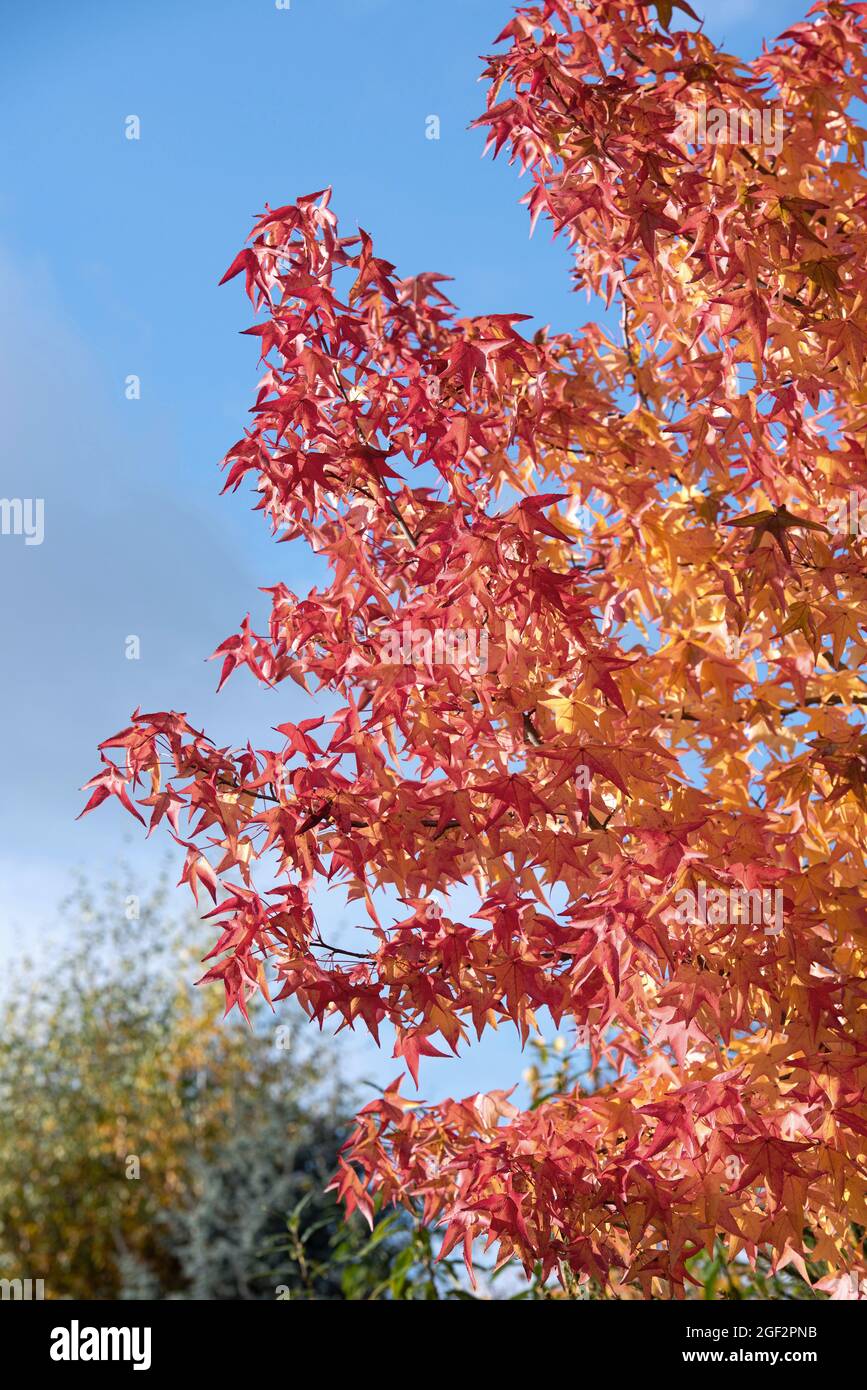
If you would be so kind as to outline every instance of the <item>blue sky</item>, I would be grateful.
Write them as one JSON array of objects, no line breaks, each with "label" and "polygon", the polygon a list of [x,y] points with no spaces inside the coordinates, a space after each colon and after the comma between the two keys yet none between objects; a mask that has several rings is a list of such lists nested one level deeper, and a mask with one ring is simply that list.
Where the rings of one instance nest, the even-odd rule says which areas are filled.
[{"label": "blue sky", "polygon": [[[296,687],[264,692],[244,673],[214,696],[218,668],[203,661],[248,612],[266,611],[259,587],[282,579],[299,593],[310,583],[311,565],[302,548],[275,545],[243,494],[220,499],[217,462],[243,429],[257,379],[255,344],[239,334],[253,319],[237,282],[216,286],[266,200],[275,206],[330,184],[345,232],[361,224],[404,275],[433,269],[455,277],[450,292],[464,312],[522,312],[569,330],[594,314],[569,288],[567,252],[540,228],[531,242],[516,169],[480,158],[484,136],[466,127],[484,106],[480,59],[512,13],[506,0],[292,0],[288,10],[269,0],[154,0],[138,5],[99,0],[72,7],[56,1],[7,11],[0,69],[0,117],[7,137],[0,158],[0,371],[3,390],[2,496],[45,499],[45,543],[26,547],[21,536],[0,536],[4,673],[0,696],[4,744],[0,854],[0,953],[11,967],[23,946],[36,950],[64,928],[55,911],[73,871],[106,877],[122,854],[145,881],[165,863],[166,841],[146,843],[114,808],[76,823],[82,782],[97,769],[96,743],[125,724],[132,708],[180,708],[221,743],[257,742],[275,723],[313,713]],[[705,17],[713,39],[745,57],[806,12],[806,2],[726,0]],[[428,1097],[508,1085],[518,1072],[516,1045],[503,1034],[456,1063],[431,1062],[421,1075]],[[345,1064],[383,1078],[398,1068],[359,1042]],[[133,373],[141,379],[141,400],[125,399],[125,379]],[[139,141],[125,139],[125,120],[135,114],[142,124]],[[426,117],[440,117],[440,140],[425,139]],[[128,636],[140,638],[140,660],[126,660]]]}]

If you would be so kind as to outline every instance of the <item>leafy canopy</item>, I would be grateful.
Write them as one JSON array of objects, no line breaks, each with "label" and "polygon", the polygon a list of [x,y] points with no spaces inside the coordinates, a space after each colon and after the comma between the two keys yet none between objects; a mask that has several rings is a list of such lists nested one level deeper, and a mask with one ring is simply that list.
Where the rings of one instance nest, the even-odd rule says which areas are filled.
[{"label": "leafy canopy", "polygon": [[[864,1269],[867,1016],[865,1009],[865,541],[831,519],[864,498],[866,201],[862,131],[850,108],[864,97],[867,6],[829,0],[747,64],[715,48],[684,5],[548,0],[515,12],[488,64],[487,140],[530,175],[529,214],[548,219],[574,250],[574,282],[609,305],[611,326],[526,336],[520,314],[461,318],[434,273],[401,278],[364,232],[343,237],[325,191],[265,212],[225,278],[244,273],[264,368],[250,427],[226,456],[227,489],[251,481],[274,533],[306,543],[330,565],[330,581],[300,597],[275,582],[263,631],[246,621],[219,649],[224,679],[240,665],[273,687],[287,679],[338,697],[337,713],[279,725],[273,749],[219,748],[177,712],[140,713],[106,744],[87,809],[113,795],[150,828],[166,820],[186,853],[183,880],[212,894],[220,930],[207,974],[242,1011],[255,989],[297,1000],[312,1020],[377,1030],[387,1020],[409,1068],[507,1020],[526,1040],[544,1009],[611,1075],[597,1090],[574,1085],[521,1112],[501,1093],[426,1107],[402,1098],[398,1083],[362,1111],[338,1181],[348,1208],[423,1200],[426,1220],[445,1225],[445,1250],[480,1239],[547,1276],[680,1294],[697,1251],[770,1260],[773,1270],[825,1271],[829,1289]],[[341,884],[369,921],[343,951],[321,940],[310,897],[317,885]],[[474,634],[486,658],[470,666],[429,652],[385,660],[393,630]],[[781,145],[708,137],[712,112],[743,113],[758,131],[765,108],[784,121]],[[774,903],[774,913],[681,911],[684,896]],[[430,908],[456,884],[475,885],[479,905],[468,921]],[[701,138],[683,110],[707,114]],[[403,908],[384,912],[386,889]]]}]

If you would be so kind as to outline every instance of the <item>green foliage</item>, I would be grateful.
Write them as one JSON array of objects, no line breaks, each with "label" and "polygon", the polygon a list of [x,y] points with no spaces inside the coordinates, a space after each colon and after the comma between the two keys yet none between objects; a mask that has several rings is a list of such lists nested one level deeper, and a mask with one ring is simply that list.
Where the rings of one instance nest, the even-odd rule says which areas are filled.
[{"label": "green foliage", "polygon": [[278,1040],[271,1013],[253,1013],[253,1028],[220,1018],[214,992],[190,987],[197,972],[195,955],[178,944],[192,924],[176,931],[166,918],[162,887],[141,903],[114,886],[95,896],[84,886],[64,908],[64,944],[38,965],[20,961],[0,1001],[0,1268],[7,1277],[44,1278],[47,1297],[244,1299],[402,1297],[412,1268],[413,1235],[406,1222],[383,1221],[372,1237],[360,1219],[346,1223],[327,1187],[352,1106],[317,1054],[302,1054],[282,1026]]}]

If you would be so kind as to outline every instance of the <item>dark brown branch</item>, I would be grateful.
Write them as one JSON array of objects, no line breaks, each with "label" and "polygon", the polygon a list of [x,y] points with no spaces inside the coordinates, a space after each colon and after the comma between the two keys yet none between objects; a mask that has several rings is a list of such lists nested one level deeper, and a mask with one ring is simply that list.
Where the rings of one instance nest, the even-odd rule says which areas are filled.
[{"label": "dark brown branch", "polygon": [[346,948],[342,948],[331,945],[323,940],[318,933],[316,938],[312,939],[312,945],[328,951],[333,954],[339,954],[351,957],[355,959],[372,962],[374,958],[370,953],[360,953],[352,951]]}]

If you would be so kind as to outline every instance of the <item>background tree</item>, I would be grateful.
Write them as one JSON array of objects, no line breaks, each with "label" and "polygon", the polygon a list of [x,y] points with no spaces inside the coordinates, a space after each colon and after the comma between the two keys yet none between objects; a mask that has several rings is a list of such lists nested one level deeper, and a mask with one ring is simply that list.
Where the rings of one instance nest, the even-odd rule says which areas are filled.
[{"label": "background tree", "polygon": [[[300,598],[275,581],[264,632],[249,620],[219,648],[224,679],[239,665],[273,687],[287,678],[338,697],[335,715],[279,725],[274,749],[220,749],[178,713],[141,714],[106,743],[87,809],[112,796],[151,827],[167,819],[186,850],[184,880],[213,894],[220,930],[208,975],[243,1012],[258,988],[297,1000],[311,1019],[394,1029],[407,1068],[506,1020],[527,1040],[544,1008],[608,1078],[593,1092],[574,1085],[521,1112],[501,1093],[428,1107],[406,1102],[396,1084],[362,1111],[339,1181],[348,1208],[417,1203],[470,1263],[475,1240],[567,1286],[681,1296],[699,1252],[819,1280],[830,1292],[858,1286],[865,1272],[865,910],[865,539],[851,520],[867,491],[864,445],[865,138],[852,106],[864,100],[865,7],[829,0],[749,63],[715,50],[685,2],[652,4],[550,0],[515,12],[489,65],[488,138],[529,172],[531,217],[547,216],[575,251],[575,281],[612,307],[615,326],[522,336],[520,314],[460,318],[433,273],[400,279],[364,233],[342,237],[325,192],[265,212],[225,278],[244,272],[264,366],[250,430],[227,453],[227,489],[253,479],[260,508],[282,539],[302,538],[331,565],[330,583]],[[364,915],[350,943],[324,941],[313,913],[313,887],[337,882]],[[476,662],[450,659],[434,634],[473,634]],[[448,908],[453,885],[475,886],[476,912]],[[713,911],[682,910],[684,895]]]},{"label": "background tree", "polygon": [[431,1282],[423,1241],[408,1218],[386,1217],[372,1234],[359,1218],[346,1222],[333,1196],[324,1194],[348,1126],[347,1093],[322,1054],[305,1049],[283,1024],[278,1034],[271,1011],[256,1010],[254,1029],[222,1022],[217,998],[178,983],[189,971],[200,920],[172,923],[162,888],[140,902],[116,886],[96,895],[84,886],[63,908],[69,936],[41,968],[25,961],[9,980],[0,1009],[0,1267],[5,1277],[44,1278],[46,1297],[239,1299],[413,1297],[439,1296],[455,1285],[444,1268]]}]

